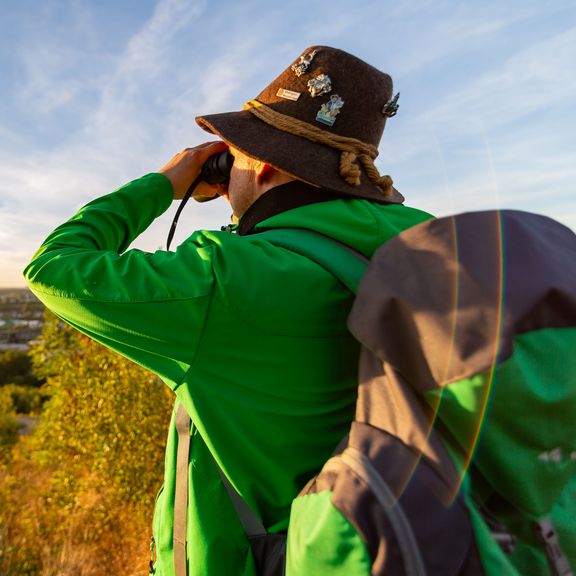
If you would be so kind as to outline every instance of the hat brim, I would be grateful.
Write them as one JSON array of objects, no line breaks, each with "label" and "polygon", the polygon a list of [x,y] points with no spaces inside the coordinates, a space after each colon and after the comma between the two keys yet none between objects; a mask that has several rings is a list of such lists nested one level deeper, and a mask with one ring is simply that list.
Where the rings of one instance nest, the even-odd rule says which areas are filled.
[{"label": "hat brim", "polygon": [[249,156],[264,162],[289,175],[318,187],[351,196],[364,198],[386,204],[402,204],[405,198],[394,188],[391,196],[384,196],[380,188],[373,184],[363,171],[360,186],[349,185],[339,174],[340,152],[333,148],[275,128],[260,120],[248,111],[237,111],[196,117],[197,124],[206,131],[218,136],[228,144]]}]

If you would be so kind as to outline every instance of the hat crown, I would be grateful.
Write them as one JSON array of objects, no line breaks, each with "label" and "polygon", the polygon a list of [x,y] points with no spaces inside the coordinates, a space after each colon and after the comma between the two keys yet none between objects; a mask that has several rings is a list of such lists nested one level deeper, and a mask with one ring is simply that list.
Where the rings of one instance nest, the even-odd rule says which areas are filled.
[{"label": "hat crown", "polygon": [[354,138],[377,147],[380,141],[386,121],[385,107],[392,97],[393,86],[391,77],[345,51],[325,46],[311,46],[302,52],[300,56],[261,92],[255,99],[282,114],[296,118],[328,132],[342,136]]}]

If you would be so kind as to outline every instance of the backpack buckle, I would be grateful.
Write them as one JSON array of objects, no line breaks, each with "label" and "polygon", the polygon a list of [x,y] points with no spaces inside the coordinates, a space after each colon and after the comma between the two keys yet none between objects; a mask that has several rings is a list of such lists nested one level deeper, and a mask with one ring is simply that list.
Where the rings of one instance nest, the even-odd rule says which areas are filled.
[{"label": "backpack buckle", "polygon": [[574,576],[569,563],[561,548],[559,540],[551,519],[548,517],[534,522],[536,533],[543,543],[553,576]]},{"label": "backpack buckle", "polygon": [[492,536],[501,549],[506,555],[510,555],[514,552],[517,542],[516,538],[512,533],[504,532],[492,532]]}]

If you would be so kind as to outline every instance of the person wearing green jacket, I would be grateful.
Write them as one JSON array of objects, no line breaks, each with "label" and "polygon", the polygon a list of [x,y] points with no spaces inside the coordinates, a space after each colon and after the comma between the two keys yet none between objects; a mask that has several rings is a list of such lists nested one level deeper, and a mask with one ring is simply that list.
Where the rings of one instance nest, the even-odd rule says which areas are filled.
[{"label": "person wearing green jacket", "polygon": [[[250,542],[226,487],[228,482],[270,534],[285,534],[288,528],[291,502],[310,478],[317,472],[347,431],[354,414],[357,388],[358,345],[345,326],[354,296],[328,272],[312,260],[273,243],[274,234],[288,228],[305,228],[342,242],[368,257],[383,243],[405,229],[432,217],[427,213],[405,206],[389,176],[380,176],[374,162],[385,123],[398,109],[390,77],[355,57],[333,47],[310,47],[241,111],[197,117],[198,125],[222,139],[182,151],[157,173],[151,173],[89,203],[48,237],[24,272],[30,288],[49,309],[83,333],[157,374],[175,394],[175,405],[167,441],[164,485],[157,499],[153,528],[157,559],[151,571],[158,576],[237,575],[253,576],[258,573]],[[182,198],[208,158],[229,149],[235,159],[227,185],[199,184],[192,195],[197,199],[224,197],[230,201],[236,224],[217,231],[197,230],[173,251],[148,253],[127,247],[176,200]],[[181,413],[191,418],[183,434]]]}]

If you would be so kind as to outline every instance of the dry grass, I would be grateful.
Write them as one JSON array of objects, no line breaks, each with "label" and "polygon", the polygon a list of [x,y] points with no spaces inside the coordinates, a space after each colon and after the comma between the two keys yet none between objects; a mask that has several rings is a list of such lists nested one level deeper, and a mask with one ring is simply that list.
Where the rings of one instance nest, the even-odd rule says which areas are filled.
[{"label": "dry grass", "polygon": [[92,475],[84,478],[66,494],[62,494],[60,480],[56,481],[58,468],[37,463],[18,445],[11,464],[0,469],[0,575],[5,576],[101,576],[106,573],[121,576],[145,576],[148,572],[150,530],[152,510],[147,507],[119,502],[112,487],[108,487],[105,481]]}]

